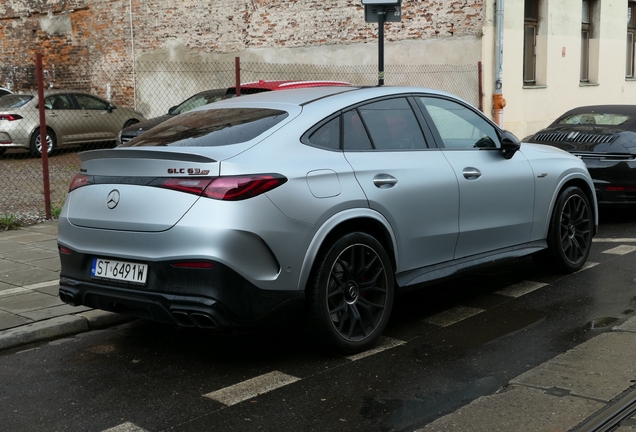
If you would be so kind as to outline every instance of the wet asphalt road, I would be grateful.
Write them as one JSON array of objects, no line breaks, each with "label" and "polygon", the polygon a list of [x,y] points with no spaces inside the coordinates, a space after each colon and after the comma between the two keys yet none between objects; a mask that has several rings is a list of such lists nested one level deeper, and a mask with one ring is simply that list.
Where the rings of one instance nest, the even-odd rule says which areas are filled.
[{"label": "wet asphalt road", "polygon": [[[636,269],[633,252],[621,255],[604,253],[621,244],[636,246],[636,217],[622,212],[603,212],[597,240],[632,239],[632,242],[596,241],[588,262],[598,264],[573,275],[563,276],[544,273],[527,258],[399,296],[385,337],[394,347],[363,358],[349,358],[314,347],[297,326],[250,333],[220,334],[135,321],[118,327],[0,353],[0,431],[116,431],[135,430],[158,431],[413,431],[483,395],[494,393],[514,377],[636,315]],[[287,385],[261,395],[240,399],[223,399],[223,389],[233,391],[239,383],[262,377],[288,381]],[[522,296],[513,293],[527,286],[540,287]],[[247,381],[263,392],[262,383]]]}]

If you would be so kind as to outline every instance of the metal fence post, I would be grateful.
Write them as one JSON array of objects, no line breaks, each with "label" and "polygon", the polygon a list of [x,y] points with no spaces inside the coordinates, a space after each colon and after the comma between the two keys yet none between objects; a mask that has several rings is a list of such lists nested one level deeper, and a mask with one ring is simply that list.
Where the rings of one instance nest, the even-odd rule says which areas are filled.
[{"label": "metal fence post", "polygon": [[45,115],[43,75],[42,58],[42,54],[38,53],[36,56],[36,65],[38,89],[38,101],[40,124],[40,136],[41,144],[43,184],[45,205],[45,215],[47,220],[51,220],[50,190],[48,160],[48,147]]}]

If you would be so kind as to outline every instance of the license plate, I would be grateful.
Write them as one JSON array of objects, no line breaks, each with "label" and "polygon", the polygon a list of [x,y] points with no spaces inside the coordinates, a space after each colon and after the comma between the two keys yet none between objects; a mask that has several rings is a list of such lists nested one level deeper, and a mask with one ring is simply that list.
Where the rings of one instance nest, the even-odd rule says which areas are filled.
[{"label": "license plate", "polygon": [[91,277],[126,282],[136,284],[145,284],[146,282],[148,270],[148,265],[144,264],[119,261],[98,258],[94,258],[92,262],[91,273]]}]

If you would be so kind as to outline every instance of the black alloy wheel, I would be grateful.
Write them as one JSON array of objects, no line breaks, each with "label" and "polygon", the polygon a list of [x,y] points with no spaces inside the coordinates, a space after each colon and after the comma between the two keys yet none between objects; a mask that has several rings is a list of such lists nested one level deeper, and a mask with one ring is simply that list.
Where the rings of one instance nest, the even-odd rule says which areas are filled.
[{"label": "black alloy wheel", "polygon": [[571,186],[562,191],[557,200],[551,220],[547,239],[548,249],[536,255],[539,263],[561,272],[574,272],[583,267],[589,255],[592,243],[593,229],[593,214],[587,197],[581,189],[575,186]]},{"label": "black alloy wheel", "polygon": [[321,340],[343,352],[350,353],[360,352],[372,347],[377,341],[387,324],[393,303],[394,289],[394,276],[389,258],[381,244],[374,238],[364,233],[350,233],[341,238],[318,259],[309,284],[310,325]]}]

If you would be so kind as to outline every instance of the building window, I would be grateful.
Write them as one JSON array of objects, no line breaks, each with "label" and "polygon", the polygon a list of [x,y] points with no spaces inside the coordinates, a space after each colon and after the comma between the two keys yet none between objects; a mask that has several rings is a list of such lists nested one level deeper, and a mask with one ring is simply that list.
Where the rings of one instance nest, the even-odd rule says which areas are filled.
[{"label": "building window", "polygon": [[588,0],[582,0],[582,13],[581,36],[581,48],[580,81],[583,82],[589,82],[590,49],[591,24],[590,23],[590,6]]},{"label": "building window", "polygon": [[524,47],[523,58],[523,83],[526,85],[532,85],[536,84],[536,61],[537,33],[539,17],[539,0],[525,0],[524,7]]},{"label": "building window", "polygon": [[628,2],[627,19],[627,33],[626,56],[626,78],[634,78],[634,47],[636,31],[636,2]]}]

